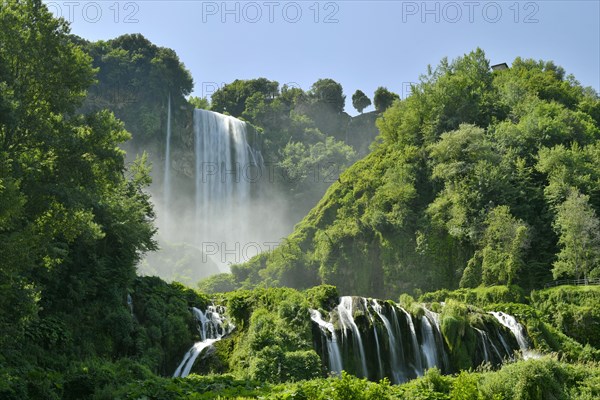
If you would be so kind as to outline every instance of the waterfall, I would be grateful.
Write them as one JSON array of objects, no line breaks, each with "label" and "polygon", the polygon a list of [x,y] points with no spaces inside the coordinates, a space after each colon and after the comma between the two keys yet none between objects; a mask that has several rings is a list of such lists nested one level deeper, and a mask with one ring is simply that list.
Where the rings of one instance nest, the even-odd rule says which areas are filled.
[{"label": "waterfall", "polygon": [[[164,205],[165,213],[169,213],[171,205],[171,137],[172,134],[171,129],[171,96],[169,92],[168,99],[167,122],[166,136],[165,155],[164,178],[163,190],[164,196]],[[168,225],[168,215],[166,215],[166,225]]]},{"label": "waterfall", "polygon": [[412,317],[408,312],[401,308],[401,311],[405,314],[410,330],[412,345],[413,352],[415,357],[414,359],[415,363],[413,367],[417,376],[422,376],[424,371],[423,369],[420,349]]},{"label": "waterfall", "polygon": [[326,344],[329,363],[329,370],[338,376],[342,371],[342,364],[341,355],[334,327],[332,323],[324,321],[321,313],[317,310],[310,309],[311,319],[318,325],[326,340]]},{"label": "waterfall", "polygon": [[202,353],[204,349],[208,348],[219,340],[217,339],[207,339],[207,340],[195,343],[192,347],[186,354],[183,360],[178,367],[173,376],[174,377],[179,377],[183,378],[189,375],[191,369],[194,363],[198,356]]},{"label": "waterfall", "polygon": [[192,309],[193,314],[198,323],[198,330],[202,339],[200,342],[196,342],[186,354],[174,373],[173,377],[186,377],[189,373],[196,359],[206,349],[211,347],[214,343],[218,341],[233,330],[234,326],[227,321],[223,314],[225,311],[224,307],[211,305],[204,312],[194,307]]},{"label": "waterfall", "polygon": [[353,341],[358,349],[359,353],[359,362],[362,368],[362,377],[368,377],[368,369],[367,367],[365,353],[361,335],[357,325],[356,324],[353,317],[353,298],[350,296],[344,296],[340,298],[340,303],[337,308],[340,322],[343,328],[343,339],[345,339],[349,328],[352,333]]},{"label": "waterfall", "polygon": [[[444,373],[452,372],[449,355],[440,324],[440,315],[422,306],[423,313],[419,316],[414,316],[398,305],[390,302],[381,303],[377,300],[358,297],[343,296],[339,300],[339,304],[329,312],[329,321],[324,320],[320,311],[310,309],[310,316],[314,324],[313,333],[321,337],[320,346],[321,355],[329,370],[337,374],[343,370],[358,376],[376,380],[386,377],[394,384],[403,383],[418,376],[422,376],[428,368],[437,367]],[[513,317],[500,313],[496,313],[497,322],[491,317],[485,318],[476,326],[468,326],[476,336],[478,350],[470,355],[473,367],[485,361],[498,366],[506,359],[513,357],[513,352],[527,340],[522,327]]]},{"label": "waterfall", "polygon": [[421,319],[421,333],[422,339],[421,350],[424,356],[426,364],[426,368],[431,368],[440,364],[437,353],[437,347],[435,338],[434,329],[426,313]]},{"label": "waterfall", "polygon": [[484,359],[483,361],[487,363],[490,362],[489,341],[489,339],[485,333],[481,329],[475,328],[474,327],[475,330],[478,334],[483,350]]},{"label": "waterfall", "polygon": [[[390,353],[390,360],[392,376],[392,383],[399,383],[406,380],[402,372],[401,361],[404,361],[402,356],[402,360],[398,357],[398,353],[396,348],[399,344],[401,351],[401,342],[397,340],[392,326],[388,318],[383,314],[381,305],[375,300],[372,301],[373,308],[382,321],[387,332],[388,340],[388,345]],[[395,312],[393,313],[397,327],[398,324]]]},{"label": "waterfall", "polygon": [[517,321],[515,317],[509,315],[502,312],[490,312],[501,324],[509,329],[514,335],[518,343],[521,350],[524,351],[528,350],[530,347],[528,339],[523,326]]},{"label": "waterfall", "polygon": [[[436,355],[436,359],[439,366],[442,371],[448,370],[450,366],[450,363],[448,355],[444,346],[444,340],[441,329],[440,322],[440,316],[439,314],[424,308],[425,314],[429,321],[431,325],[433,333],[433,342],[437,351]],[[439,359],[441,354],[441,360]]]},{"label": "waterfall", "polygon": [[[236,251],[238,257],[241,252],[236,248],[248,238],[244,222],[250,215],[250,202],[253,185],[257,183],[264,166],[260,152],[253,150],[248,143],[246,123],[233,117],[206,110],[196,109],[194,113],[195,157],[195,228],[196,242],[202,245],[204,251],[204,245],[225,242],[225,249],[219,248],[220,259],[215,261],[223,265],[227,262],[224,253],[229,254]],[[236,258],[235,264],[245,260]],[[221,227],[223,232],[216,232]],[[249,258],[255,254],[248,254]]]},{"label": "waterfall", "polygon": [[375,322],[375,319],[369,308],[367,304],[367,299],[363,297],[363,306],[367,313],[370,322],[373,328],[373,333],[375,341],[376,347],[377,360],[378,368],[378,376],[377,374],[378,379],[382,379],[384,376],[384,369],[382,361],[382,355],[380,343],[379,338],[379,334],[377,330],[377,326]]},{"label": "waterfall", "polygon": [[[399,354],[396,355],[396,363],[397,361],[396,367],[400,362],[405,363],[405,357],[402,340],[402,332],[400,327],[400,323],[398,317],[398,311],[397,307],[391,307],[391,314],[394,324],[396,334],[393,337],[394,341],[398,343],[396,348],[399,350]],[[395,374],[399,376],[399,373]],[[406,378],[403,375],[402,378]],[[394,370],[394,366],[392,363],[393,368]],[[392,333],[394,332],[392,328]],[[396,371],[400,371],[399,369]],[[404,381],[399,381],[402,382]]]}]

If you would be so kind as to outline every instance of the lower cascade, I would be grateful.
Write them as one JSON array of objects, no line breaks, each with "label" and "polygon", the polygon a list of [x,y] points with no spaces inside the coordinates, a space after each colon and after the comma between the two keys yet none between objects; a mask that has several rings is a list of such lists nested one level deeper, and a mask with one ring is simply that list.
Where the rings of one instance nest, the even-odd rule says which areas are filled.
[{"label": "lower cascade", "polygon": [[[359,297],[344,296],[340,298],[339,304],[330,311],[327,319],[323,317],[323,310],[310,310],[316,351],[320,354],[324,364],[331,373],[338,374],[343,370],[354,375],[376,381],[386,377],[393,383],[402,383],[422,375],[428,368],[437,367],[443,374],[457,371],[452,365],[453,355],[451,350],[456,344],[442,333],[441,315],[422,306],[412,308],[412,313],[395,303]],[[530,347],[524,328],[510,314],[495,313],[479,314],[473,325],[468,325],[462,330],[463,341],[471,340],[466,348],[473,366],[487,363],[497,366],[507,359],[514,359],[516,353],[525,353]]]},{"label": "lower cascade", "polygon": [[195,343],[186,354],[174,373],[173,377],[185,377],[189,374],[194,363],[198,357],[206,352],[212,345],[231,332],[236,327],[228,322],[224,315],[225,311],[225,307],[212,305],[203,311],[193,306],[192,311],[198,323],[198,330],[200,334],[201,341]]}]

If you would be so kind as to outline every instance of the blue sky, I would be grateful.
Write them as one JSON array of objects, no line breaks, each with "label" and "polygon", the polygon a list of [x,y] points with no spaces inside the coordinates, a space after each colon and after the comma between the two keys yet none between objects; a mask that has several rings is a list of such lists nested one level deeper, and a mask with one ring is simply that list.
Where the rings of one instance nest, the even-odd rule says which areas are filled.
[{"label": "blue sky", "polygon": [[72,32],[89,40],[110,39],[125,33],[141,33],[157,45],[173,48],[193,75],[195,86],[194,96],[208,96],[216,87],[234,80],[263,77],[307,89],[319,78],[331,78],[341,83],[347,98],[346,112],[356,114],[349,99],[356,89],[361,89],[370,96],[379,85],[405,96],[410,82],[415,82],[431,63],[434,67],[442,57],[454,58],[481,46],[492,63],[511,62],[516,56],[553,61],[575,76],[584,85],[600,90],[600,1],[321,1],[249,1],[233,2],[211,1],[151,1],[45,1],[52,11],[72,21]]}]

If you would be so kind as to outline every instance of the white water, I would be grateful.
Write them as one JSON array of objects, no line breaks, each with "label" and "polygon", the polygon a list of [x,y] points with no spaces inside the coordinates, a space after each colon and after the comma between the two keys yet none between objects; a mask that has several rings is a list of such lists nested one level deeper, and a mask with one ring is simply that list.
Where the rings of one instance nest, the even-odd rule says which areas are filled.
[{"label": "white water", "polygon": [[[450,363],[440,325],[440,315],[424,308],[422,317],[414,317],[398,305],[382,305],[375,299],[345,296],[340,298],[338,305],[330,312],[330,322],[323,320],[322,315],[316,310],[310,311],[312,321],[320,328],[324,352],[327,347],[328,366],[331,371],[338,372],[346,367],[350,373],[371,379],[380,379],[387,376],[393,383],[402,383],[409,379],[423,375],[428,368],[436,367],[449,373]],[[496,324],[488,324],[482,329],[472,326],[475,331],[481,357],[471,361],[475,362],[486,362],[496,365],[513,356],[513,349],[508,340],[510,333],[519,338],[519,325],[514,318],[498,313],[498,317],[513,327],[509,332]],[[354,320],[354,315],[360,315],[365,317]],[[526,340],[524,332],[521,328],[522,339]],[[340,339],[340,343],[336,341],[336,331]],[[365,354],[367,348],[373,353]],[[476,357],[475,352],[471,357]]]},{"label": "white water", "polygon": [[[369,310],[367,303],[367,298],[362,298],[364,308],[368,313],[368,315],[370,322],[373,327],[373,332],[375,340],[376,346],[377,357],[378,365],[378,370],[379,374],[378,378],[381,379],[383,378],[384,370],[382,360],[382,354],[379,339],[379,334],[377,330],[374,317]],[[376,302],[375,300],[372,301]]]},{"label": "white water", "polygon": [[165,215],[165,225],[168,229],[169,225],[169,215],[171,208],[171,197],[172,193],[171,182],[171,138],[172,134],[171,127],[171,97],[169,93],[168,100],[167,122],[166,139],[165,154],[164,177],[163,189],[164,197],[164,208],[167,215]]},{"label": "white water", "polygon": [[475,327],[474,327],[480,338],[484,352],[484,362],[490,362],[490,360],[489,343],[488,345],[489,340],[485,332]]},{"label": "white water", "polygon": [[528,350],[530,347],[524,328],[513,316],[506,314],[502,312],[490,312],[501,324],[509,329],[514,335],[518,343],[521,350],[524,351]]},{"label": "white water", "polygon": [[[405,378],[402,373],[401,368],[401,362],[398,357],[398,354],[396,349],[397,343],[395,335],[391,324],[388,318],[382,313],[382,309],[381,305],[376,301],[378,300],[373,300],[372,303],[373,308],[382,321],[386,329],[388,337],[388,344],[390,351],[390,361],[392,373],[393,383],[398,383],[403,382]],[[393,315],[395,316],[395,310]]]},{"label": "white water", "polygon": [[512,351],[509,346],[504,337],[504,335],[500,334],[498,335],[503,348],[507,355],[512,353]]},{"label": "white water", "polygon": [[337,339],[336,337],[335,330],[332,323],[324,321],[320,312],[317,310],[310,309],[311,319],[316,323],[317,323],[326,338],[326,342],[328,354],[329,366],[330,371],[338,375],[342,373],[342,360]]},{"label": "white water", "polygon": [[439,365],[437,353],[437,347],[434,334],[434,330],[428,317],[426,313],[421,319],[421,329],[422,339],[421,350],[424,356],[425,356],[426,368],[431,368],[435,366]]},{"label": "white water", "polygon": [[[264,165],[260,152],[252,149],[248,143],[246,123],[233,117],[206,110],[195,109],[194,114],[195,157],[195,241],[208,253],[216,263],[223,266],[229,262],[238,263],[245,261],[261,250],[254,247],[244,249],[240,248],[256,238],[250,236],[248,222],[252,214],[251,195],[259,180]],[[228,254],[235,257],[228,260]]]},{"label": "white water", "polygon": [[351,296],[344,296],[340,298],[340,303],[337,308],[339,316],[343,329],[343,337],[346,338],[346,333],[349,328],[352,332],[354,342],[359,351],[359,355],[361,364],[363,377],[368,377],[368,371],[364,349],[360,332],[353,318],[353,300]]},{"label": "white water", "polygon": [[425,308],[424,307],[425,314],[429,320],[430,324],[431,322],[434,335],[436,345],[436,349],[440,349],[440,351],[437,355],[438,362],[440,354],[441,353],[442,360],[441,360],[443,368],[449,368],[450,364],[449,360],[448,355],[444,347],[444,339],[441,331],[440,320],[440,316],[439,314]]},{"label": "white water", "polygon": [[412,345],[414,351],[415,357],[415,362],[414,369],[417,376],[422,376],[424,371],[423,369],[422,360],[421,354],[418,342],[414,325],[411,316],[407,311],[402,308],[400,308],[405,315],[410,328]]},{"label": "white water", "polygon": [[397,350],[399,350],[399,354],[397,355],[399,363],[404,363],[405,358],[403,349],[402,344],[401,332],[400,325],[398,317],[398,307],[394,306],[393,308],[392,306],[392,318],[394,323],[395,331],[397,334],[396,338],[395,336],[393,340],[398,342],[397,346]]},{"label": "white water", "polygon": [[192,311],[198,323],[198,330],[202,339],[200,342],[196,342],[186,354],[174,373],[173,377],[186,377],[190,372],[193,365],[197,358],[204,350],[208,348],[228,334],[234,329],[233,325],[227,322],[223,315],[224,311],[224,307],[214,306],[209,306],[205,312],[193,306]]},{"label": "white water", "polygon": [[220,339],[207,339],[207,340],[195,343],[192,347],[186,354],[183,360],[178,367],[173,376],[174,377],[184,377],[188,376],[193,365],[197,358],[203,351],[205,349],[209,347]]}]

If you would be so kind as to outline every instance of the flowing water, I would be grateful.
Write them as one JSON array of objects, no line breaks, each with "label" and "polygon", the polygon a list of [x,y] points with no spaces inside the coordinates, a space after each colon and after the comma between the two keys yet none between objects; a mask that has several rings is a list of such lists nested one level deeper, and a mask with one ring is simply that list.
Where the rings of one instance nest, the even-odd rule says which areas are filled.
[{"label": "flowing water", "polygon": [[186,377],[190,372],[193,365],[196,360],[203,352],[232,331],[235,327],[227,321],[223,314],[225,311],[224,307],[216,306],[212,305],[203,311],[197,308],[192,308],[192,312],[198,323],[198,330],[200,334],[201,341],[195,343],[186,354],[174,373],[173,377]]},{"label": "flowing water", "polygon": [[165,154],[164,177],[163,189],[164,197],[164,207],[166,215],[165,216],[165,226],[168,230],[170,223],[171,198],[172,194],[171,173],[171,139],[172,135],[171,124],[171,97],[169,93],[168,100],[167,122],[166,137]]},{"label": "flowing water", "polygon": [[511,330],[515,337],[519,345],[520,349],[524,351],[529,349],[530,347],[524,328],[513,316],[506,314],[502,312],[490,312],[501,324]]},{"label": "flowing water", "polygon": [[[338,374],[342,369],[357,376],[377,380],[386,377],[393,383],[401,383],[424,374],[427,369],[437,367],[444,373],[452,373],[448,349],[440,326],[440,315],[424,307],[421,316],[414,316],[398,305],[390,302],[381,303],[374,299],[345,296],[340,298],[339,304],[329,312],[329,320],[324,319],[319,311],[311,309],[311,318],[318,328],[315,332],[321,335],[322,353],[323,359],[330,371]],[[484,362],[499,366],[505,359],[512,359],[514,351],[528,340],[523,330],[513,317],[500,313],[495,313],[501,324],[489,319],[479,327],[470,326],[476,336],[478,349],[471,355],[474,367]]]},{"label": "flowing water", "polygon": [[[228,233],[228,249],[235,251],[236,245],[247,239],[246,223],[251,213],[251,195],[256,186],[263,163],[261,153],[252,149],[248,143],[246,123],[233,117],[206,110],[196,109],[194,113],[195,157],[195,219],[197,243],[214,242],[212,233],[217,226],[232,227]],[[224,261],[223,256],[217,262]],[[218,249],[222,253],[224,249]]]}]

